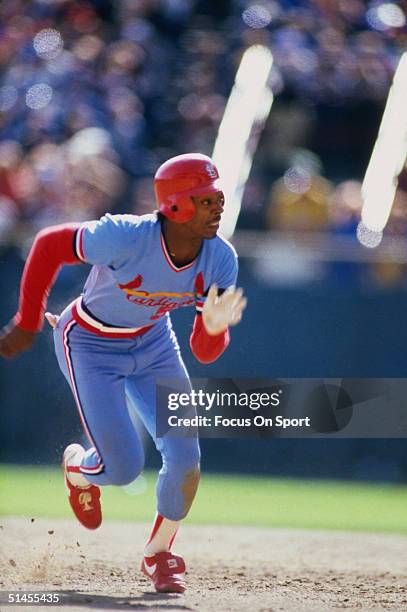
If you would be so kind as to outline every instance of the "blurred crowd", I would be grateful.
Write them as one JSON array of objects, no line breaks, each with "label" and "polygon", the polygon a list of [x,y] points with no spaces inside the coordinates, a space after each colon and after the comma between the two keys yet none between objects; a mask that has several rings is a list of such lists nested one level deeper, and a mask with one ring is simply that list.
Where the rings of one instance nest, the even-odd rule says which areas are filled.
[{"label": "blurred crowd", "polygon": [[[243,50],[256,42],[269,46],[275,59],[271,81],[276,100],[259,144],[240,219],[240,227],[308,231],[354,232],[361,215],[360,182],[376,137],[378,126],[397,63],[407,47],[406,4],[400,1],[322,0],[127,0],[17,0],[0,4],[0,240],[18,239],[19,233],[30,232],[55,222],[95,218],[107,210],[142,213],[154,209],[151,177],[158,165],[171,155],[196,150],[210,154]],[[407,228],[407,193],[401,184],[387,232],[404,235]]]}]

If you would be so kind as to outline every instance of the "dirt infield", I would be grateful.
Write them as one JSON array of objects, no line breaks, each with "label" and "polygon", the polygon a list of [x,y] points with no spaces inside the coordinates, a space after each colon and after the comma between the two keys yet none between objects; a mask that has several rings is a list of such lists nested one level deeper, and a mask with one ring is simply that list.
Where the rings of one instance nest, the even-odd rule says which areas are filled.
[{"label": "dirt infield", "polygon": [[26,610],[28,606],[9,607],[3,603],[7,596],[6,591],[50,592],[59,594],[63,606],[43,606],[39,609],[62,609],[66,611],[103,610],[222,611],[266,611],[289,610],[317,612],[338,609],[379,610],[407,610],[407,536],[359,534],[278,529],[226,527],[196,527],[184,526],[177,539],[176,551],[182,551],[188,566],[188,592],[182,596],[154,594],[150,583],[138,570],[141,550],[148,531],[148,525],[125,523],[106,523],[96,532],[87,531],[73,521],[53,520],[4,519],[0,520],[0,588],[2,595],[1,609]]}]

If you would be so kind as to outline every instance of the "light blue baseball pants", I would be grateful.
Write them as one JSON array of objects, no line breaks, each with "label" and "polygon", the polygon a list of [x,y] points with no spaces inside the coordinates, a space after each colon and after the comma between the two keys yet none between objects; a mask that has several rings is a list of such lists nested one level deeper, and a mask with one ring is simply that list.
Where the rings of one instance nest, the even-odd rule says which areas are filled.
[{"label": "light blue baseball pants", "polygon": [[88,480],[97,485],[124,485],[133,481],[142,471],[144,463],[144,453],[142,443],[130,417],[126,397],[137,412],[162,456],[162,464],[157,483],[157,510],[163,516],[172,520],[180,520],[186,515],[194,497],[199,480],[200,453],[198,440],[194,437],[170,437],[156,438],[155,432],[156,414],[156,379],[177,379],[185,391],[190,391],[189,378],[180,354],[178,343],[169,321],[161,321],[143,335],[133,338],[113,339],[99,336],[75,323],[69,306],[62,314],[54,331],[55,350],[59,365],[72,390],[82,423],[90,444],[80,469]]}]

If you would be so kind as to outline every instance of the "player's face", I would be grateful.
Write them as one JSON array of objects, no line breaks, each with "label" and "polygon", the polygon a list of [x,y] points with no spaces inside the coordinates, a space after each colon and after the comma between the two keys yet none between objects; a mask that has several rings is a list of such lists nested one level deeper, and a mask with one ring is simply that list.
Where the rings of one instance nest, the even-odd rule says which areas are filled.
[{"label": "player's face", "polygon": [[219,191],[219,192],[192,198],[196,209],[196,213],[192,220],[184,225],[189,225],[194,234],[202,238],[211,239],[215,237],[219,228],[219,225],[224,206],[225,201],[223,192]]}]

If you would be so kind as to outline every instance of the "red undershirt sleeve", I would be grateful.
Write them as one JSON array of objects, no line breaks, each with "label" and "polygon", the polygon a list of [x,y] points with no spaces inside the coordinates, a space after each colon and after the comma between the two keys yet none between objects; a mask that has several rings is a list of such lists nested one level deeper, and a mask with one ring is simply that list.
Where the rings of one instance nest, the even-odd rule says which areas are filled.
[{"label": "red undershirt sleeve", "polygon": [[209,335],[204,326],[201,313],[197,313],[194,320],[193,329],[190,339],[190,347],[195,357],[202,363],[207,364],[215,361],[224,351],[227,347],[230,341],[230,336],[229,329],[215,336]]},{"label": "red undershirt sleeve", "polygon": [[51,227],[43,230],[37,235],[25,265],[20,288],[19,310],[14,317],[14,323],[19,327],[29,331],[38,332],[42,328],[47,301],[51,288],[62,265],[67,264],[78,264],[82,262],[76,254],[74,243],[76,232],[80,225],[81,224],[64,224]]}]

